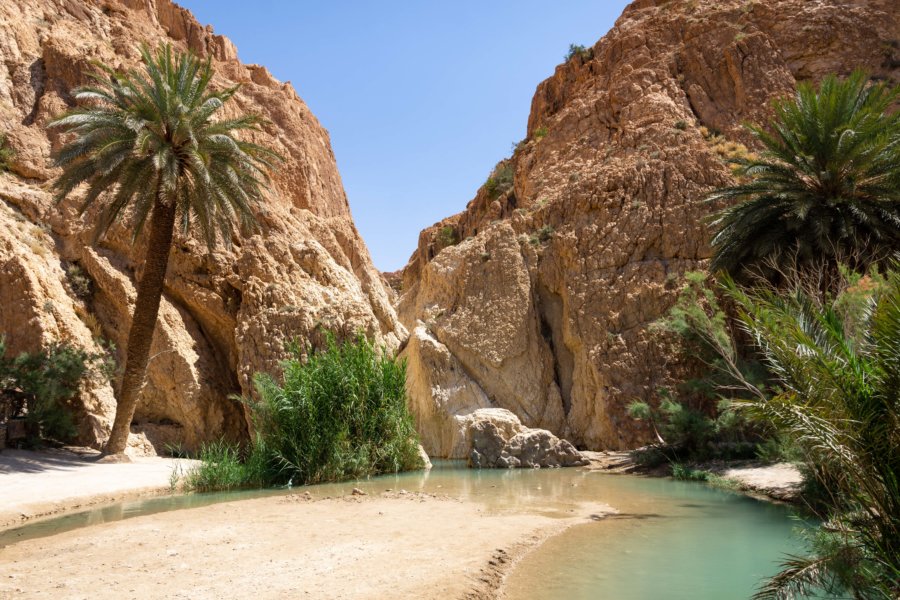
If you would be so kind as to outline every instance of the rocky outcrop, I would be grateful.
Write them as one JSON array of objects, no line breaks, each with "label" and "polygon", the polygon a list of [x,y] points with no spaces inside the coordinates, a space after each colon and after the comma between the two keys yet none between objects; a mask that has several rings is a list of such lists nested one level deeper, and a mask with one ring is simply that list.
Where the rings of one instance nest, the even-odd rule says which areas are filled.
[{"label": "rocky outcrop", "polygon": [[[54,338],[94,349],[102,337],[124,348],[143,254],[142,240],[133,245],[125,222],[95,247],[91,246],[92,214],[77,216],[77,197],[57,207],[46,190],[54,172],[50,164],[51,151],[59,145],[58,135],[45,129],[49,120],[72,105],[71,88],[87,82],[92,60],[127,69],[137,65],[139,44],[167,42],[213,60],[216,87],[242,84],[229,111],[258,113],[270,122],[254,140],[270,145],[286,159],[274,175],[271,194],[256,213],[262,230],[249,237],[233,239],[233,248],[207,252],[204,245],[191,237],[178,238],[171,255],[165,294],[153,345],[148,381],[135,417],[135,430],[160,448],[165,442],[191,449],[209,438],[246,436],[247,423],[243,405],[228,396],[251,394],[253,373],[277,370],[289,338],[317,342],[323,328],[349,333],[359,330],[394,349],[407,334],[398,322],[384,284],[354,226],[327,134],[289,83],[278,82],[263,66],[241,64],[232,42],[196,22],[189,12],[166,0],[5,0],[0,6],[0,126],[15,153],[9,173],[0,176],[0,334],[6,334],[10,353],[32,350]],[[113,386],[100,380],[89,382],[80,402],[82,441],[96,446],[104,440],[115,405]]]},{"label": "rocky outcrop", "polygon": [[654,399],[658,389],[691,366],[674,360],[671,341],[650,326],[672,306],[685,271],[704,269],[710,254],[704,218],[717,208],[701,200],[709,189],[734,182],[727,159],[753,151],[742,122],[765,120],[772,99],[792,92],[797,82],[864,68],[877,77],[900,82],[900,5],[889,0],[839,1],[637,0],[627,8],[612,30],[586,52],[571,58],[536,89],[526,135],[511,158],[500,163],[464,211],[425,230],[403,274],[398,309],[402,323],[415,332],[405,352],[411,368],[409,391],[427,449],[456,454],[460,416],[487,406],[509,409],[528,427],[543,427],[583,448],[626,448],[647,440],[650,433],[626,416],[626,406],[635,399]]},{"label": "rocky outcrop", "polygon": [[569,441],[560,439],[545,429],[533,429],[522,426],[517,417],[510,412],[503,409],[480,409],[471,414],[468,419],[467,435],[470,441],[469,465],[476,468],[546,468],[580,466],[588,464],[588,460],[581,455]]}]

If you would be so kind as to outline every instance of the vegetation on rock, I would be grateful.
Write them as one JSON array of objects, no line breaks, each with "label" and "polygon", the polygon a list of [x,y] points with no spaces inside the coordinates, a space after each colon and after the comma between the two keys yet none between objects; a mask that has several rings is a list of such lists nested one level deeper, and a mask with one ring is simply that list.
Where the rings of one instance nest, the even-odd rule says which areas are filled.
[{"label": "vegetation on rock", "polygon": [[0,173],[9,170],[11,160],[15,154],[14,150],[9,146],[7,136],[5,133],[0,133]]},{"label": "vegetation on rock", "polygon": [[512,188],[514,180],[514,169],[512,163],[500,163],[491,174],[484,185],[487,194],[492,198],[497,198]]},{"label": "vegetation on rock", "polygon": [[587,60],[591,58],[593,54],[592,49],[587,48],[583,45],[577,44],[570,44],[567,52],[564,57],[564,62],[567,62],[576,56],[583,60]]},{"label": "vegetation on rock", "polygon": [[64,170],[55,183],[57,197],[62,200],[82,184],[87,184],[81,211],[99,203],[101,208],[95,230],[95,239],[124,221],[136,240],[149,220],[150,233],[126,349],[126,359],[114,425],[105,449],[110,454],[124,451],[130,426],[144,379],[177,219],[184,235],[196,227],[211,249],[220,235],[226,245],[230,244],[234,220],[247,228],[255,223],[250,206],[260,200],[275,155],[267,148],[235,138],[237,132],[258,130],[262,120],[254,114],[216,120],[216,116],[238,87],[217,91],[208,89],[214,73],[210,60],[202,61],[191,54],[178,53],[166,44],[153,52],[145,46],[141,51],[145,70],[121,73],[101,64],[93,85],[77,89],[72,93],[81,106],[56,119],[51,126],[76,135],[56,154],[55,164]]}]

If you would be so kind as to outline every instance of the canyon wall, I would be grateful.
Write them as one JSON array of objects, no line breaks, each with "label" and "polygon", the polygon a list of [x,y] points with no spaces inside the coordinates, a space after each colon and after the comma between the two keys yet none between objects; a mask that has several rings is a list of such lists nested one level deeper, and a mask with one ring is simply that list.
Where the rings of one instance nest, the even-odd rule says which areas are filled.
[{"label": "canyon wall", "polygon": [[626,415],[627,404],[636,399],[651,400],[686,365],[678,364],[671,340],[651,326],[673,305],[685,272],[704,268],[711,254],[704,219],[719,207],[702,201],[711,188],[734,183],[727,159],[754,150],[742,122],[765,122],[772,99],[792,93],[797,83],[863,68],[877,78],[900,82],[900,3],[890,0],[637,0],[626,9],[611,31],[592,47],[574,55],[536,88],[525,138],[510,158],[501,162],[465,210],[421,232],[418,247],[400,276],[394,275],[401,321],[413,334],[403,353],[409,359],[409,395],[426,450],[437,456],[456,456],[453,431],[476,408],[509,408],[528,426],[547,428],[585,449],[629,448],[648,440],[648,432]]},{"label": "canyon wall", "polygon": [[[71,89],[87,82],[95,60],[123,70],[139,65],[139,45],[167,42],[213,60],[216,88],[241,83],[241,89],[227,108],[227,115],[253,111],[269,121],[252,140],[269,145],[286,158],[274,175],[271,193],[256,212],[262,231],[248,238],[235,237],[231,251],[221,247],[210,253],[198,239],[176,236],[145,389],[135,416],[133,443],[161,450],[168,444],[194,450],[204,440],[247,436],[246,407],[230,396],[251,394],[253,373],[277,370],[289,338],[318,342],[323,328],[349,334],[360,330],[394,350],[407,335],[395,314],[387,292],[354,225],[327,134],[290,84],[279,82],[262,66],[241,64],[233,43],[198,23],[190,13],[168,0],[0,0],[0,127],[14,153],[8,173],[0,173],[0,334],[5,336],[10,354],[31,351],[58,339],[98,352],[104,339],[124,349],[144,250],[140,239],[132,245],[127,221],[96,245],[91,245],[93,214],[77,215],[77,195],[57,206],[49,190],[52,151],[60,145],[58,134],[47,130],[47,122],[73,105]],[[81,442],[98,446],[107,437],[115,405],[114,384],[95,376],[85,383],[76,405]]]}]

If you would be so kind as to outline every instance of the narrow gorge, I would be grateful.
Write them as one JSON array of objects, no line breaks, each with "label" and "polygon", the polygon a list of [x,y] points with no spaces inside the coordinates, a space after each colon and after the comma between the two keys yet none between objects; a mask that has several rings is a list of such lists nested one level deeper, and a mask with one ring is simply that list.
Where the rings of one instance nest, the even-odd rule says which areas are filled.
[{"label": "narrow gorge", "polygon": [[798,83],[863,69],[879,81],[900,82],[900,15],[894,2],[718,1],[637,1],[630,4],[611,31],[591,47],[576,53],[536,88],[525,136],[509,158],[498,163],[465,210],[421,231],[418,247],[401,273],[390,274],[399,295],[398,315],[412,337],[404,352],[410,363],[410,399],[426,449],[440,456],[458,456],[453,443],[469,413],[488,406],[509,409],[527,426],[545,428],[586,450],[629,449],[650,441],[650,432],[625,414],[629,402],[658,399],[658,390],[688,376],[698,365],[678,359],[677,340],[652,326],[672,307],[686,272],[705,269],[712,254],[705,220],[722,206],[703,201],[709,190],[735,182],[728,160],[757,151],[744,123],[765,123],[774,99],[793,93]]}]

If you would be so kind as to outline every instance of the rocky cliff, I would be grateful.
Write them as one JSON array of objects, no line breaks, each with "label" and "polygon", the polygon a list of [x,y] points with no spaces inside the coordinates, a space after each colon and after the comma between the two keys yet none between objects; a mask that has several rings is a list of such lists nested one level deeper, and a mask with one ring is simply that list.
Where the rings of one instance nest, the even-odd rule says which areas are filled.
[{"label": "rocky cliff", "polygon": [[647,435],[624,412],[633,399],[651,399],[683,365],[674,364],[671,342],[649,326],[672,306],[684,272],[704,268],[711,253],[703,219],[717,208],[700,200],[709,189],[733,182],[727,159],[753,150],[741,123],[764,121],[772,98],[793,92],[797,82],[862,68],[876,77],[900,82],[900,4],[893,0],[637,0],[626,9],[612,30],[592,47],[574,55],[536,88],[525,138],[510,158],[500,163],[465,210],[421,232],[418,247],[402,275],[399,315],[413,335],[404,352],[410,363],[409,393],[426,449],[434,455],[454,455],[453,434],[467,414],[484,407],[509,408],[528,426],[545,427],[584,448],[625,448],[645,441]]},{"label": "rocky cliff", "polygon": [[[77,198],[56,207],[47,189],[53,175],[49,156],[60,140],[45,128],[49,120],[72,105],[71,89],[86,82],[94,60],[122,69],[139,64],[138,44],[167,42],[212,59],[216,72],[215,86],[242,85],[229,111],[256,112],[270,121],[258,138],[286,157],[276,174],[268,201],[257,210],[262,232],[246,239],[235,238],[233,249],[207,253],[203,244],[192,238],[179,238],[173,248],[146,387],[136,414],[134,429],[158,448],[169,442],[189,449],[208,439],[246,435],[245,409],[228,395],[250,393],[254,371],[277,369],[286,339],[316,340],[322,327],[349,333],[359,329],[394,349],[407,334],[397,320],[385,288],[352,221],[327,134],[290,84],[277,81],[263,66],[241,64],[233,43],[198,23],[190,13],[168,0],[0,0],[0,127],[14,153],[8,173],[0,173],[0,335],[6,335],[10,353],[30,351],[55,339],[65,340],[96,351],[98,340],[108,340],[124,348],[143,252],[140,240],[132,246],[126,222],[95,247],[91,245],[92,215],[77,216]],[[116,401],[112,384],[96,379],[86,383],[77,405],[82,442],[98,445],[106,437]]]}]

